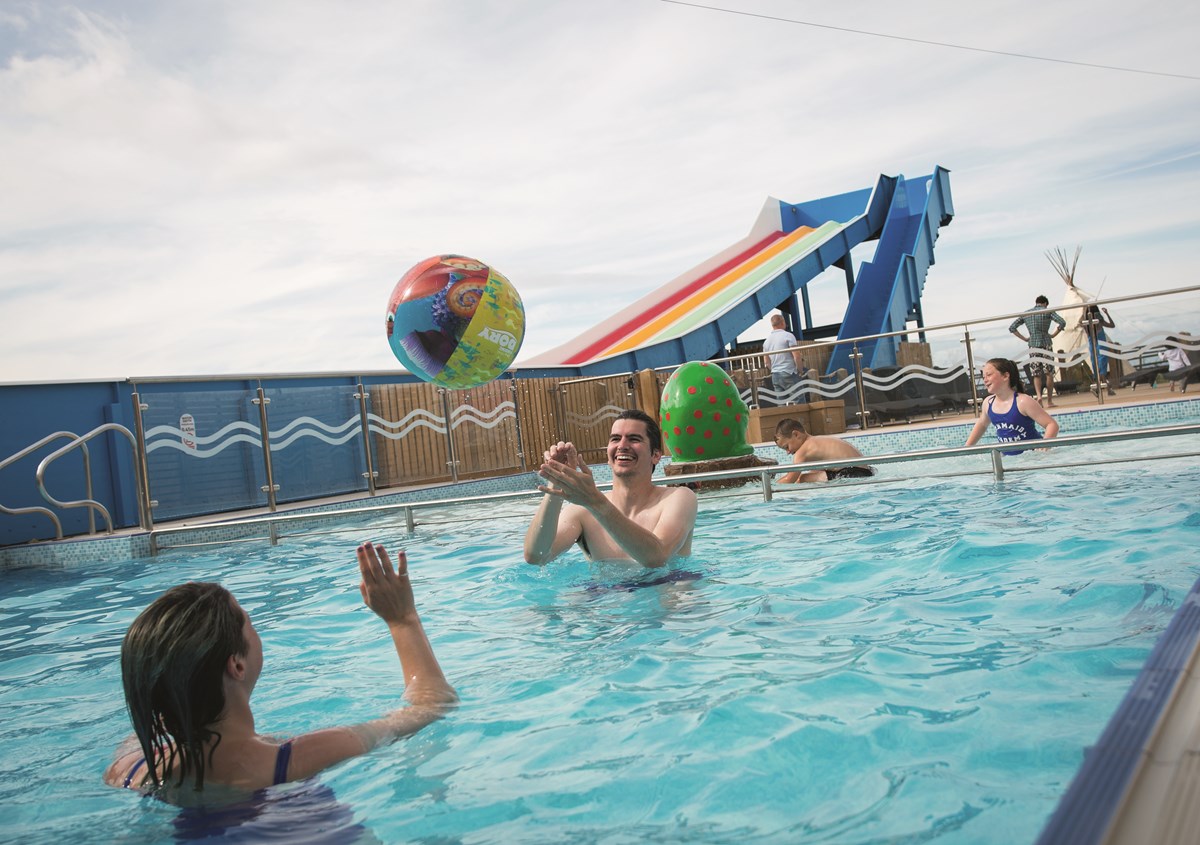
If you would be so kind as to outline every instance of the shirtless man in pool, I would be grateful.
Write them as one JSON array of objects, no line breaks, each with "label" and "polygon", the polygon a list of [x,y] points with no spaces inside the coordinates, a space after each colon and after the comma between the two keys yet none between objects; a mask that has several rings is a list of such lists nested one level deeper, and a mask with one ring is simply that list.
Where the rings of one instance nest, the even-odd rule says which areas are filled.
[{"label": "shirtless man in pool", "polygon": [[525,561],[536,564],[549,563],[577,541],[590,559],[629,559],[648,567],[662,567],[675,556],[689,556],[697,506],[696,493],[685,487],[655,487],[651,476],[661,455],[661,431],[653,419],[639,410],[623,411],[613,423],[606,455],[613,477],[613,489],[607,493],[600,492],[589,468],[571,443],[560,442],[546,452],[539,473],[547,482],[538,488],[546,493],[528,529],[524,544]]},{"label": "shirtless man in pool", "polygon": [[[864,457],[855,447],[839,438],[823,435],[812,435],[806,432],[801,423],[793,419],[783,419],[776,426],[775,443],[791,455],[795,464],[811,462],[838,460]],[[874,476],[874,469],[865,465],[787,473],[778,478],[779,483],[818,482],[842,478],[858,478]]]}]

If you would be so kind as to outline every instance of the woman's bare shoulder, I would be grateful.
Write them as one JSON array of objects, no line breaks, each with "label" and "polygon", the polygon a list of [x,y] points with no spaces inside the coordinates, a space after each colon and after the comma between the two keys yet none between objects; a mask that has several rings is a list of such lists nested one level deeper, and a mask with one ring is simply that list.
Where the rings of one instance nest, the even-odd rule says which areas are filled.
[{"label": "woman's bare shoulder", "polygon": [[117,787],[125,787],[125,782],[135,767],[144,759],[135,737],[126,740],[119,746],[112,761],[104,774],[103,779],[106,784]]}]

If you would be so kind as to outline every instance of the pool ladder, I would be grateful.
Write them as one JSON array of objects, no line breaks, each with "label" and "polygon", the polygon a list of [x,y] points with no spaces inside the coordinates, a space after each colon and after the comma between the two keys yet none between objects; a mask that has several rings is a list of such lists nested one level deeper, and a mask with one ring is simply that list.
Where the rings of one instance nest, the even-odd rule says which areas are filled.
[{"label": "pool ladder", "polygon": [[[0,471],[56,440],[65,439],[69,441],[41,460],[36,470],[37,488],[42,498],[55,507],[65,509],[85,507],[88,511],[88,534],[96,534],[96,512],[104,519],[106,533],[111,534],[115,531],[109,510],[94,498],[90,456],[87,442],[109,431],[123,434],[130,442],[137,466],[136,479],[139,525],[148,532],[154,529],[151,511],[153,504],[149,498],[148,473],[144,454],[138,448],[138,438],[124,426],[116,423],[105,423],[82,435],[67,431],[55,432],[22,449],[0,462]],[[85,498],[76,500],[61,500],[50,494],[45,484],[45,473],[52,462],[78,448],[83,456],[85,483]],[[48,508],[37,506],[13,508],[0,504],[0,512],[16,515],[32,513],[42,514],[53,522],[57,539],[64,539],[62,523],[57,514]]]}]

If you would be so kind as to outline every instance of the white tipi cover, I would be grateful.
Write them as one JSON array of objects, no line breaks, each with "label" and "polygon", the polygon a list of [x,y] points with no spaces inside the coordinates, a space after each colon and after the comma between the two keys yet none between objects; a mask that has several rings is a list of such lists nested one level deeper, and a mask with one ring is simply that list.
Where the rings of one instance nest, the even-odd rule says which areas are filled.
[{"label": "white tipi cover", "polygon": [[[1087,335],[1085,327],[1080,324],[1087,309],[1083,308],[1075,308],[1060,314],[1066,322],[1066,327],[1056,339],[1055,347],[1062,350],[1069,356],[1074,350],[1087,345]],[[1080,305],[1095,300],[1095,296],[1075,286],[1068,284],[1061,306],[1069,306]]]}]

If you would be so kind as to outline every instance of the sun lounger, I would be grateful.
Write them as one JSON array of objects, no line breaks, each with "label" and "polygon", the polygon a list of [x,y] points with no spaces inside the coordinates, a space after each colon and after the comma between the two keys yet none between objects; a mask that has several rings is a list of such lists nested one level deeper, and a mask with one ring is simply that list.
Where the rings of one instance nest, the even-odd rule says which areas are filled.
[{"label": "sun lounger", "polygon": [[1134,390],[1138,384],[1147,384],[1153,388],[1158,376],[1166,374],[1168,370],[1166,364],[1161,364],[1136,370],[1125,375],[1120,379],[1120,387],[1132,387]]},{"label": "sun lounger", "polygon": [[1187,367],[1167,372],[1164,377],[1171,381],[1181,382],[1181,390],[1185,393],[1188,384],[1200,382],[1200,363],[1194,363]]}]

